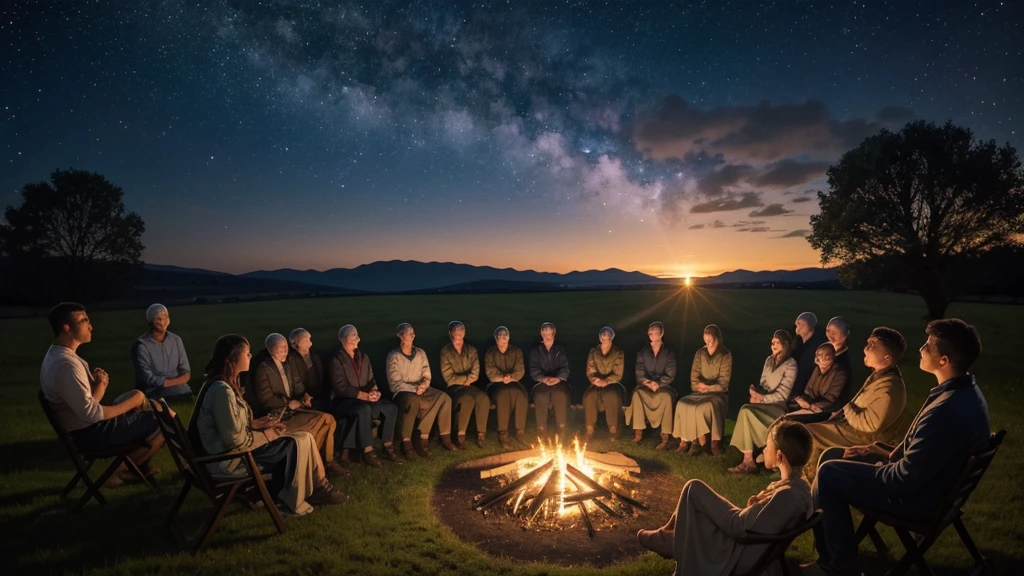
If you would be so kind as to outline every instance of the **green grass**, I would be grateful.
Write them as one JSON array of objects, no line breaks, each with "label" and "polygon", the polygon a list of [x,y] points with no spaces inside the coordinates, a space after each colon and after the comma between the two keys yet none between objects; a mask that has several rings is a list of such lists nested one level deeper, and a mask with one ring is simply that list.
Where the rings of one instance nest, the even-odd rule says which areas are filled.
[{"label": "green grass", "polygon": [[[248,512],[237,506],[223,522],[209,549],[195,558],[183,552],[160,528],[180,484],[172,480],[174,465],[165,451],[155,461],[164,483],[159,494],[135,487],[107,491],[109,506],[91,503],[77,515],[56,494],[73,473],[69,462],[44,419],[36,400],[39,364],[51,339],[44,318],[0,320],[0,367],[5,382],[0,387],[0,484],[1,555],[12,572],[25,573],[356,574],[645,574],[670,572],[673,564],[646,553],[634,561],[605,570],[514,563],[489,556],[460,541],[441,525],[428,504],[432,488],[447,465],[483,454],[479,450],[449,454],[436,451],[436,460],[374,470],[356,467],[352,476],[337,483],[353,497],[344,506],[320,508],[310,516],[286,519],[288,534],[276,536],[264,512]],[[316,349],[333,346],[340,325],[355,323],[379,376],[386,352],[394,346],[393,328],[401,321],[412,322],[434,366],[450,320],[459,319],[467,325],[469,339],[483,352],[496,325],[508,325],[514,343],[526,348],[535,340],[540,322],[555,321],[570,354],[573,387],[580,391],[586,352],[596,341],[598,328],[607,323],[617,329],[617,343],[626,350],[628,375],[651,320],[664,321],[669,343],[678,351],[684,376],[706,323],[720,324],[735,360],[731,415],[744,400],[746,384],[756,381],[774,329],[789,328],[798,312],[812,310],[823,320],[839,314],[854,322],[852,347],[856,365],[862,343],[871,327],[883,324],[898,328],[912,347],[900,365],[909,389],[908,418],[917,410],[934,380],[918,370],[916,348],[923,340],[923,305],[917,297],[856,292],[749,291],[694,291],[690,293],[642,291],[450,296],[389,296],[264,302],[173,308],[171,329],[184,339],[197,380],[216,337],[231,330],[243,333],[260,346],[267,333],[303,326],[312,332]],[[993,429],[1006,428],[1009,433],[996,461],[966,509],[966,523],[997,574],[1024,561],[1022,514],[1024,490],[1014,471],[1021,469],[1019,326],[1024,325],[1024,308],[999,305],[967,304],[952,306],[949,312],[979,326],[986,350],[974,370],[989,401]],[[146,329],[143,310],[93,312],[94,342],[79,350],[92,366],[103,366],[111,375],[110,398],[131,387],[130,341]],[[740,458],[733,449],[723,458],[686,458],[654,452],[653,442],[636,447],[620,444],[618,449],[634,457],[662,460],[682,478],[701,478],[737,503],[767,484],[766,476],[735,478],[723,470]],[[939,574],[960,574],[971,560],[950,529],[926,557]],[[192,493],[180,518],[193,527],[208,509],[205,499]],[[862,550],[867,574],[882,573],[885,565],[866,543]],[[803,536],[788,556],[801,562],[813,558],[810,536]],[[854,367],[855,386],[867,375],[862,365]],[[891,531],[882,532],[895,550],[902,550]],[[186,422],[191,408],[180,410]],[[652,527],[665,519],[651,518]]]}]

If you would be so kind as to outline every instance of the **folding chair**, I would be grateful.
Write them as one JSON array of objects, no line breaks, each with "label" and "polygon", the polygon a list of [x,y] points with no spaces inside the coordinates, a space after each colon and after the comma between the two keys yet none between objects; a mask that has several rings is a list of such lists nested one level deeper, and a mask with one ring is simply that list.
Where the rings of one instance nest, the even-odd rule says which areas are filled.
[{"label": "folding chair", "polygon": [[887,574],[891,576],[906,574],[912,565],[916,565],[921,575],[933,575],[923,556],[946,528],[952,524],[975,562],[972,572],[980,573],[986,570],[985,559],[976,546],[962,520],[963,509],[968,499],[980,482],[997,452],[1007,431],[1001,430],[991,436],[989,448],[973,455],[966,462],[963,470],[945,499],[935,510],[935,515],[929,520],[909,520],[893,516],[884,512],[867,509],[858,509],[864,516],[855,534],[858,544],[869,535],[878,551],[887,554],[889,550],[875,527],[879,523],[892,527],[907,551]]},{"label": "folding chair", "polygon": [[[151,489],[157,488],[155,479],[147,478],[128,455],[144,446],[144,440],[103,450],[83,451],[77,448],[66,429],[56,416],[49,402],[45,397],[43,392],[39,391],[38,398],[46,417],[74,464],[77,472],[60,493],[60,498],[65,499],[81,480],[85,486],[85,492],[75,504],[74,511],[79,511],[90,499],[95,498],[102,506],[108,503],[100,491],[104,484],[116,471],[122,463]],[[88,472],[96,460],[114,458],[97,480],[92,479]]]},{"label": "folding chair", "polygon": [[785,560],[786,552],[794,540],[803,533],[813,528],[821,520],[822,510],[815,510],[809,518],[794,528],[782,534],[764,534],[748,531],[745,536],[734,540],[740,544],[747,545],[768,544],[768,548],[751,570],[742,574],[734,574],[734,576],[759,576],[768,570],[772,564],[778,563],[784,576],[792,576]]},{"label": "folding chair", "polygon": [[[283,520],[264,483],[271,478],[271,474],[261,473],[250,451],[197,457],[186,430],[177,415],[171,416],[165,400],[159,400],[165,410],[158,412],[158,421],[165,438],[166,445],[185,481],[182,489],[171,509],[164,526],[187,543],[187,539],[174,529],[173,521],[184,502],[192,486],[196,487],[210,499],[214,509],[192,544],[191,554],[196,554],[208,544],[232,501],[239,492],[248,489],[258,490],[263,504],[280,534],[286,532]],[[241,459],[243,466],[239,474],[224,475],[212,474],[205,465],[234,459]]]}]

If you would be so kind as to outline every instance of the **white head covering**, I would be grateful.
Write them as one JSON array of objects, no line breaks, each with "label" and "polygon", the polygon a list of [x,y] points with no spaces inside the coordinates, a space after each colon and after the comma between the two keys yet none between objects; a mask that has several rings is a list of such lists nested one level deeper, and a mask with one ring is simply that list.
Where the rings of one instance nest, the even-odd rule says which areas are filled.
[{"label": "white head covering", "polygon": [[152,323],[156,316],[161,312],[168,313],[167,308],[163,305],[158,303],[154,303],[147,308],[146,313],[147,322]]},{"label": "white head covering", "polygon": [[496,328],[494,332],[494,336],[495,340],[502,334],[510,335],[509,329],[504,326],[500,326]]},{"label": "white head covering", "polygon": [[598,335],[600,339],[601,334],[608,333],[613,340],[615,337],[615,333],[614,329],[609,326],[604,326],[599,330],[599,334]]},{"label": "white head covering", "polygon": [[804,320],[808,325],[811,330],[815,329],[817,324],[817,319],[816,315],[811,312],[802,312],[796,319],[797,321]]}]

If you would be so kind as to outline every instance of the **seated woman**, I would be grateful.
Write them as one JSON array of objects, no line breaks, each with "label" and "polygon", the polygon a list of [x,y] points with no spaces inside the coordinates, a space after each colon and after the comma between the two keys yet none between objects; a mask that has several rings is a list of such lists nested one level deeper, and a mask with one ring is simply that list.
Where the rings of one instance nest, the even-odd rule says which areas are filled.
[{"label": "seated woman", "polygon": [[715,492],[701,480],[689,480],[682,490],[676,511],[663,527],[653,530],[640,530],[636,537],[642,546],[676,562],[675,575],[680,576],[745,573],[751,570],[767,548],[768,544],[746,545],[737,543],[736,539],[745,536],[748,531],[764,534],[780,534],[792,529],[809,518],[813,511],[810,487],[800,476],[811,449],[811,438],[805,426],[797,422],[780,419],[769,431],[765,453],[765,463],[770,468],[778,467],[782,478],[748,499],[745,508],[739,508]]},{"label": "seated woman", "polygon": [[720,443],[724,435],[725,417],[728,406],[728,391],[732,369],[732,355],[722,342],[722,333],[718,326],[712,324],[705,327],[703,334],[705,346],[695,353],[690,376],[692,393],[680,399],[676,405],[672,436],[681,439],[677,452],[688,452],[692,456],[699,455],[711,438],[710,449],[715,457],[721,453]]},{"label": "seated woman", "polygon": [[612,343],[616,334],[610,326],[603,326],[599,332],[599,345],[590,350],[587,360],[587,375],[590,385],[584,393],[583,398],[586,431],[584,441],[588,441],[593,435],[599,412],[604,411],[611,442],[615,442],[622,413],[624,389],[621,383],[624,371],[624,352]]},{"label": "seated woman", "polygon": [[827,420],[835,410],[841,407],[840,399],[849,383],[849,372],[841,368],[836,361],[836,352],[833,344],[826,342],[819,346],[815,359],[816,366],[810,378],[803,394],[797,395],[788,403],[786,418],[799,421],[805,424]]},{"label": "seated woman", "polygon": [[[244,401],[239,382],[239,375],[249,369],[251,355],[248,341],[242,335],[230,334],[220,337],[215,343],[212,356],[205,369],[205,382],[199,393],[189,429],[193,447],[202,454],[216,455],[238,451],[250,451],[261,471],[273,473],[267,485],[268,491],[289,511],[297,515],[303,515],[313,511],[311,504],[340,504],[347,497],[331,485],[326,476],[324,466],[312,435],[307,432],[295,432],[283,436],[284,427],[267,417],[254,420],[250,406]],[[208,464],[213,473],[234,475],[243,465],[240,459]]]},{"label": "seated woman", "polygon": [[330,385],[326,382],[323,362],[320,356],[312,352],[312,336],[305,328],[296,328],[288,335],[289,349],[286,361],[296,374],[304,389],[312,397],[312,408],[322,412],[330,412]]},{"label": "seated woman", "polygon": [[344,469],[336,462],[334,445],[336,429],[336,421],[332,415],[312,409],[312,398],[306,391],[296,368],[287,362],[289,351],[287,340],[282,334],[272,333],[265,340],[265,352],[261,353],[249,377],[248,400],[255,416],[260,417],[269,415],[284,426],[288,432],[303,431],[311,433],[314,437],[330,475],[344,474]]},{"label": "seated woman", "polygon": [[510,424],[510,417],[514,417],[517,442],[523,447],[527,447],[525,431],[529,401],[525,388],[521,382],[525,375],[525,366],[523,354],[519,347],[510,344],[510,331],[504,326],[499,326],[494,333],[495,345],[485,353],[485,373],[488,379],[487,392],[496,407],[496,422],[499,444],[504,448],[510,448],[508,428]]},{"label": "seated woman", "polygon": [[653,322],[648,329],[649,342],[637,354],[635,370],[636,384],[627,414],[627,425],[631,421],[634,432],[632,442],[636,444],[641,443],[648,421],[653,428],[660,428],[660,443],[656,446],[656,450],[665,450],[669,444],[673,423],[673,408],[676,403],[678,394],[672,385],[676,376],[677,369],[676,360],[673,350],[664,343],[664,325],[660,322]]},{"label": "seated woman", "polygon": [[[750,403],[743,405],[737,416],[735,428],[730,443],[742,452],[743,460],[737,465],[728,469],[729,473],[742,474],[752,474],[758,472],[753,452],[765,445],[768,429],[775,420],[786,414],[789,396],[796,378],[798,369],[796,360],[788,356],[792,340],[787,331],[778,330],[772,338],[772,355],[766,359],[759,384],[750,388]],[[826,343],[822,345],[832,347]]]}]

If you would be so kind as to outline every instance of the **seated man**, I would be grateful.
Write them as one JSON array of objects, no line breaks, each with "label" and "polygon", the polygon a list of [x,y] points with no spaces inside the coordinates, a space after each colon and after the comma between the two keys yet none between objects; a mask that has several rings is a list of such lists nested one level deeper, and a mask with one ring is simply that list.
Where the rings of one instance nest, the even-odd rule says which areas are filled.
[{"label": "seated man", "polygon": [[271,333],[265,340],[266,349],[253,359],[253,366],[250,370],[247,398],[256,419],[268,415],[285,426],[287,432],[305,431],[313,435],[328,475],[339,475],[345,472],[335,460],[335,448],[336,419],[329,414],[312,409],[312,398],[304,389],[302,381],[297,372],[287,361],[289,350],[287,340],[280,333]]},{"label": "seated man", "polygon": [[542,340],[531,349],[529,366],[531,378],[535,381],[532,390],[538,436],[544,439],[547,435],[547,427],[549,406],[553,406],[555,420],[559,435],[565,438],[568,422],[568,414],[571,392],[568,382],[569,366],[566,350],[562,344],[555,342],[556,326],[550,322],[544,322],[541,327],[540,332]]},{"label": "seated man", "polygon": [[975,328],[958,319],[932,321],[926,328],[927,340],[921,348],[920,369],[933,375],[938,383],[930,392],[900,445],[894,449],[880,442],[846,448],[840,460],[830,460],[821,464],[813,490],[814,504],[823,511],[822,520],[814,529],[815,545],[819,556],[816,562],[805,567],[803,574],[860,574],[850,506],[865,507],[908,519],[926,519],[948,494],[971,454],[989,448],[990,424],[986,400],[968,369],[981,353],[981,341]]},{"label": "seated man", "polygon": [[413,345],[415,334],[413,327],[407,323],[402,323],[395,329],[401,345],[389,353],[386,360],[388,384],[401,415],[402,450],[407,457],[413,454],[412,436],[414,428],[419,432],[420,442],[416,448],[423,457],[432,457],[429,447],[429,434],[436,420],[442,446],[451,451],[458,450],[450,440],[451,415],[452,403],[451,398],[436,388],[431,388],[431,372],[426,354],[423,350]]},{"label": "seated man", "polygon": [[462,322],[454,321],[447,325],[451,342],[443,347],[440,353],[440,366],[443,378],[447,386],[447,391],[453,400],[458,421],[456,445],[461,449],[466,448],[466,434],[471,417],[475,417],[477,436],[476,444],[480,447],[484,447],[487,420],[490,407],[490,399],[484,391],[474,385],[479,378],[480,367],[478,353],[475,347],[465,342],[466,329]]},{"label": "seated man", "polygon": [[485,372],[489,380],[487,391],[496,407],[496,415],[499,444],[504,448],[510,447],[508,428],[510,417],[514,414],[517,442],[524,447],[528,446],[525,437],[525,430],[529,400],[525,388],[520,382],[525,375],[525,366],[522,351],[518,346],[510,345],[510,331],[504,326],[499,326],[494,333],[495,345],[488,350],[485,356]]},{"label": "seated man", "polygon": [[616,334],[610,326],[603,326],[599,332],[599,345],[590,350],[587,360],[587,376],[590,384],[583,396],[586,432],[583,441],[589,441],[594,432],[599,412],[604,411],[611,442],[616,442],[619,423],[622,417],[622,407],[624,392],[621,382],[624,371],[624,352],[612,343]]},{"label": "seated man", "polygon": [[[109,375],[101,368],[89,369],[88,363],[77,354],[78,346],[91,342],[92,325],[83,305],[72,302],[62,302],[49,311],[49,322],[55,337],[43,360],[40,372],[40,384],[44,397],[51,405],[56,417],[67,431],[78,449],[85,451],[97,451],[142,441],[141,447],[128,455],[147,477],[155,472],[148,463],[164,443],[152,405],[141,391],[133,390],[119,396],[112,405],[100,405],[109,384]],[[138,480],[123,464],[107,482],[107,487]]]},{"label": "seated man", "polygon": [[896,435],[902,413],[906,403],[906,388],[896,363],[906,351],[906,341],[898,331],[885,327],[877,327],[871,332],[864,350],[866,366],[872,370],[859,392],[842,409],[835,412],[828,420],[807,425],[815,442],[810,461],[812,465],[805,471],[809,480],[813,480],[819,458],[826,449],[834,447],[847,447],[872,443],[878,441],[892,441]]},{"label": "seated man", "polygon": [[398,464],[402,463],[393,446],[394,433],[397,421],[398,408],[395,404],[382,398],[375,379],[369,358],[358,346],[360,340],[357,328],[350,324],[339,329],[340,351],[330,359],[329,368],[333,396],[332,411],[338,420],[351,419],[345,427],[352,430],[344,439],[343,448],[361,452],[364,462],[375,467],[381,466],[380,460],[374,453],[372,426],[375,419],[380,421],[379,434],[384,446],[385,458]]},{"label": "seated man", "polygon": [[325,384],[325,378],[323,362],[319,355],[312,352],[312,336],[305,328],[296,328],[288,335],[289,349],[287,361],[294,371],[305,390],[312,397],[312,408],[324,412],[330,412],[331,387],[329,383]]},{"label": "seated man", "polygon": [[650,341],[638,352],[635,366],[636,386],[633,393],[630,407],[626,413],[628,425],[631,421],[634,432],[632,443],[636,444],[641,443],[648,421],[652,427],[660,428],[660,443],[656,446],[656,450],[666,450],[669,444],[673,425],[673,408],[676,403],[678,394],[672,385],[676,376],[677,367],[674,352],[663,342],[664,328],[662,322],[653,322],[649,327],[647,333]]},{"label": "seated man", "polygon": [[145,311],[150,330],[138,337],[131,346],[130,355],[135,374],[136,388],[142,391],[149,398],[164,398],[170,401],[192,399],[193,392],[188,383],[190,378],[190,366],[182,340],[175,334],[168,331],[170,320],[168,310],[162,304],[153,304]]}]

